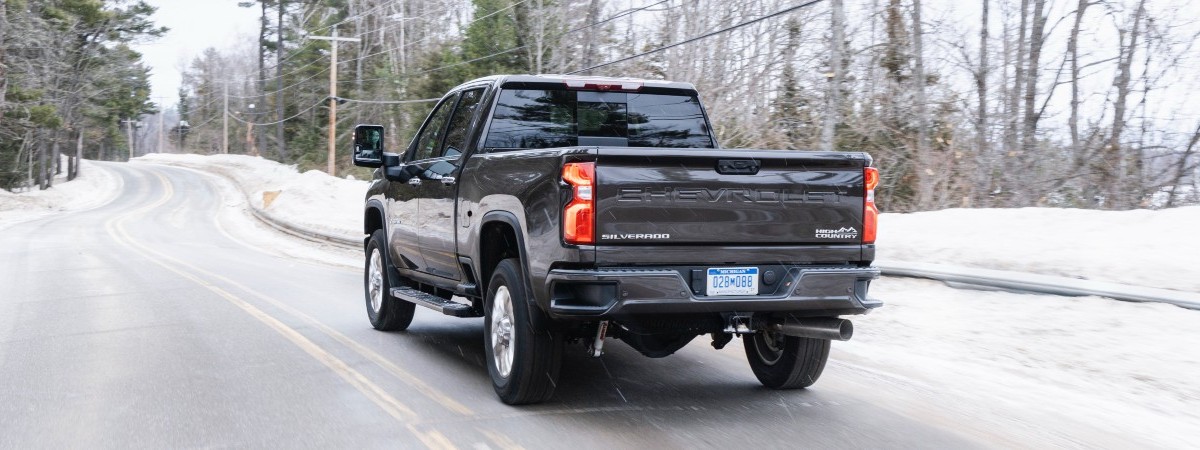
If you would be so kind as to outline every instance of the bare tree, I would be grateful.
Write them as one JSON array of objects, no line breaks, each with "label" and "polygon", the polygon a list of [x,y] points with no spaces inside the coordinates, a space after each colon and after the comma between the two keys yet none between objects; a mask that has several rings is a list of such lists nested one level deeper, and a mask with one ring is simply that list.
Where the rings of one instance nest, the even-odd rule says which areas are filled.
[{"label": "bare tree", "polygon": [[988,80],[990,64],[988,52],[989,42],[989,6],[990,0],[981,0],[981,10],[978,67],[974,75],[976,88],[977,102],[975,125],[977,158],[976,162],[985,169],[979,183],[976,184],[977,194],[990,190],[991,179],[989,167],[991,159],[989,141],[988,116]]},{"label": "bare tree", "polygon": [[826,107],[824,125],[822,131],[820,149],[826,151],[833,151],[835,147],[835,126],[839,122],[842,101],[841,96],[844,81],[843,66],[843,60],[845,41],[845,12],[843,2],[839,0],[831,0],[830,4],[831,16],[831,34],[829,66]]},{"label": "bare tree", "polygon": [[924,67],[923,40],[924,34],[921,16],[921,0],[912,0],[913,56],[913,66],[912,87],[914,94],[914,106],[916,117],[917,138],[916,143],[916,159],[926,171],[918,176],[917,197],[917,204],[924,207],[929,207],[933,205],[934,177],[936,173],[930,174],[929,169],[935,165],[930,143],[929,130],[931,123],[928,110],[928,102],[926,90],[927,79]]},{"label": "bare tree", "polygon": [[1116,97],[1113,103],[1113,112],[1112,123],[1108,141],[1097,163],[1101,168],[1101,185],[1107,189],[1105,207],[1118,207],[1127,206],[1129,201],[1125,192],[1129,188],[1126,184],[1129,173],[1130,160],[1122,145],[1122,134],[1127,123],[1127,102],[1132,86],[1132,67],[1141,35],[1145,10],[1145,0],[1139,0],[1127,27],[1119,30],[1119,51],[1116,68],[1117,72],[1113,84],[1116,91]]}]

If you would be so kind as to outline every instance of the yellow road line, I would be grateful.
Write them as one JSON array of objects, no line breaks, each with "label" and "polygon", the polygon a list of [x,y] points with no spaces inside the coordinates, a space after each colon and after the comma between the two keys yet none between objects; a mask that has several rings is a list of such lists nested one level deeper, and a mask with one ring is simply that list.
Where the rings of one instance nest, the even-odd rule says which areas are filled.
[{"label": "yellow road line", "polygon": [[524,448],[505,435],[488,429],[480,428],[476,429],[490,441],[502,450],[523,450]]},{"label": "yellow road line", "polygon": [[[107,221],[105,225],[106,231],[117,241],[156,264],[189,280],[215,293],[282,335],[340,376],[399,422],[407,423],[417,418],[417,414],[366,377],[282,322],[225,290],[194,275],[180,270],[154,258],[156,252],[143,246],[132,239],[124,228],[124,223],[135,215],[144,213],[167,203],[174,193],[169,181],[160,174],[156,174],[164,186],[163,194],[159,200],[151,204]],[[424,442],[429,437],[417,436]]]},{"label": "yellow road line", "polygon": [[[208,271],[167,255],[146,249],[158,257],[189,269],[194,272],[219,281],[245,292],[289,314],[347,347],[385,370],[436,403],[458,414],[469,416],[476,415],[473,410],[425,382],[415,375],[403,369],[383,356],[310,316],[274,298],[221,275]],[[242,242],[234,238],[234,242]],[[159,174],[159,178],[166,179]]]},{"label": "yellow road line", "polygon": [[426,445],[429,449],[448,450],[455,450],[457,447],[444,435],[436,430],[431,430],[423,432],[418,430],[416,426],[409,424],[406,428]]}]

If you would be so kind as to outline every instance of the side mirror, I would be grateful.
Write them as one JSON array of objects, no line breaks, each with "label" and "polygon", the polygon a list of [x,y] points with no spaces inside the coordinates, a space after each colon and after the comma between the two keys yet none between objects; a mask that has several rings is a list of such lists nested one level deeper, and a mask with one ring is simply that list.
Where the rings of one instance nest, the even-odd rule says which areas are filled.
[{"label": "side mirror", "polygon": [[353,149],[352,156],[354,165],[364,167],[377,168],[383,166],[384,146],[384,130],[383,126],[375,125],[357,125],[354,130]]}]

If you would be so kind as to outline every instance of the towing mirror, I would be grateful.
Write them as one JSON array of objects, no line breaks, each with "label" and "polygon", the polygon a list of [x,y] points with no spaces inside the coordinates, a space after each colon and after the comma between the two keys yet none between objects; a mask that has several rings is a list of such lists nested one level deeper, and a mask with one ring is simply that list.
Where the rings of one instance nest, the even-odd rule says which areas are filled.
[{"label": "towing mirror", "polygon": [[354,130],[353,149],[353,162],[355,166],[377,168],[383,166],[384,146],[384,130],[383,126],[375,125],[357,125]]}]

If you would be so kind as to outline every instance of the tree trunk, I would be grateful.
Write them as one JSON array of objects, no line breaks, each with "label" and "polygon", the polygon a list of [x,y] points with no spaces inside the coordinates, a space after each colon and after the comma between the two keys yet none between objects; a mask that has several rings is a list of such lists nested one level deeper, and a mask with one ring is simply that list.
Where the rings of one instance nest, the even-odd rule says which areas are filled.
[{"label": "tree trunk", "polygon": [[61,133],[58,130],[52,133],[52,162],[54,169],[54,175],[58,175],[62,174],[62,172],[60,138]]},{"label": "tree trunk", "polygon": [[1030,11],[1030,0],[1021,0],[1020,23],[1016,29],[1016,55],[1012,62],[1013,68],[1013,86],[1008,92],[1008,96],[1005,103],[1007,116],[1004,128],[1004,136],[1003,189],[1009,197],[1009,205],[1013,205],[1020,198],[1012,192],[1021,182],[1014,177],[1021,172],[1017,163],[1020,154],[1021,92],[1025,92],[1025,70],[1027,62],[1026,53],[1026,31],[1028,27],[1028,11]]},{"label": "tree trunk", "polygon": [[[285,136],[285,129],[284,118],[285,114],[284,99],[286,94],[283,91],[284,87],[283,70],[283,35],[284,27],[283,23],[286,4],[286,0],[279,0],[277,5],[278,9],[277,18],[277,36],[275,76],[277,81],[277,91],[275,94],[277,119],[276,130],[276,135],[279,160],[285,164],[290,163]],[[330,70],[337,70],[332,66]],[[335,41],[333,45],[337,45]]]},{"label": "tree trunk", "polygon": [[4,111],[8,82],[6,56],[6,47],[3,43],[5,42],[8,30],[6,4],[7,0],[0,0],[0,111]]},{"label": "tree trunk", "polygon": [[68,181],[72,180],[78,176],[80,172],[80,167],[82,162],[83,150],[83,130],[82,128],[77,131],[77,135],[75,153],[72,159],[73,162],[72,169],[68,175]]},{"label": "tree trunk", "polygon": [[1113,120],[1109,139],[1101,163],[1105,166],[1104,175],[1101,185],[1108,188],[1106,207],[1115,208],[1129,205],[1127,198],[1128,157],[1122,148],[1121,137],[1126,124],[1127,99],[1131,90],[1132,73],[1132,65],[1141,31],[1141,22],[1145,11],[1144,6],[1145,0],[1141,0],[1135,10],[1131,30],[1120,30],[1120,42],[1116,77],[1113,84],[1116,89],[1117,95],[1114,105]]},{"label": "tree trunk", "polygon": [[1195,153],[1197,145],[1200,141],[1200,123],[1198,123],[1196,128],[1191,137],[1187,146],[1176,167],[1176,172],[1172,180],[1170,194],[1165,206],[1169,208],[1175,206],[1176,193],[1187,174],[1195,169],[1196,165],[1189,165],[1189,161]]},{"label": "tree trunk", "polygon": [[1087,9],[1091,4],[1091,0],[1079,0],[1075,13],[1074,22],[1067,44],[1068,57],[1070,61],[1070,79],[1071,95],[1069,111],[1070,116],[1068,122],[1070,134],[1070,153],[1074,158],[1081,152],[1079,138],[1079,107],[1080,103],[1079,86],[1080,70],[1078,60],[1078,41],[1084,15]]},{"label": "tree trunk", "polygon": [[46,132],[43,131],[38,133],[37,156],[36,182],[39,189],[44,190],[49,187],[48,180],[49,171],[47,165],[47,145]]},{"label": "tree trunk", "polygon": [[[268,18],[267,14],[268,10],[267,0],[260,0],[261,11],[260,22],[260,30],[258,42],[258,76],[257,85],[258,91],[256,107],[252,111],[251,122],[255,122],[260,117],[267,117],[259,113],[266,113],[266,94],[265,41],[267,32]],[[261,131],[256,131],[254,137],[257,147],[263,147],[264,139]]]},{"label": "tree trunk", "polygon": [[[928,111],[926,87],[927,79],[924,71],[923,54],[923,32],[921,14],[921,0],[912,0],[913,58],[913,84],[917,129],[916,159],[922,168],[931,168],[937,165],[933,157],[929,134],[931,122]],[[919,175],[917,189],[918,193],[917,204],[918,208],[927,209],[933,206],[933,201],[936,175],[930,175],[928,170]],[[940,171],[932,171],[936,174]]]},{"label": "tree trunk", "polygon": [[841,105],[841,94],[843,79],[843,56],[845,41],[844,33],[845,27],[845,13],[842,0],[831,0],[830,5],[832,13],[830,55],[830,76],[827,90],[825,119],[821,137],[821,151],[833,151],[835,147],[835,128],[839,120]]},{"label": "tree trunk", "polygon": [[[597,32],[597,27],[590,26],[583,31],[585,32],[581,39],[582,46],[581,51],[581,59],[578,68],[590,67],[596,62],[594,53],[596,48]],[[590,0],[586,12],[586,22],[585,26],[598,22],[601,11],[601,0]]]},{"label": "tree trunk", "polygon": [[977,162],[982,168],[980,180],[976,187],[976,196],[983,194],[991,190],[991,172],[990,167],[992,159],[990,155],[988,136],[988,110],[987,106],[989,66],[988,55],[988,42],[989,38],[988,31],[989,0],[982,0],[981,18],[979,67],[975,77],[977,96],[977,115],[975,124],[976,132]]},{"label": "tree trunk", "polygon": [[1032,27],[1029,37],[1029,44],[1027,74],[1025,82],[1024,103],[1024,120],[1022,136],[1022,150],[1021,159],[1027,160],[1033,156],[1037,144],[1036,135],[1040,114],[1036,108],[1036,100],[1039,77],[1039,68],[1041,52],[1044,41],[1044,29],[1046,21],[1046,16],[1044,12],[1045,0],[1035,0],[1032,13]]}]

